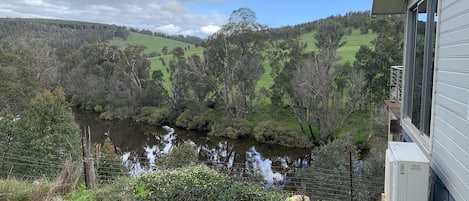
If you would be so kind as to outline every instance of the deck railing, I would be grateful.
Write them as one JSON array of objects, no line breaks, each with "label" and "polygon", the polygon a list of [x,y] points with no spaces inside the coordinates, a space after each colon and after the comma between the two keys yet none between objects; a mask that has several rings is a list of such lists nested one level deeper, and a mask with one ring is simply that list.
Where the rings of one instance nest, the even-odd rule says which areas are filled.
[{"label": "deck railing", "polygon": [[391,66],[390,69],[390,85],[389,83],[390,89],[390,95],[389,99],[393,101],[402,102],[402,87],[403,75],[403,71],[404,67],[402,66]]}]

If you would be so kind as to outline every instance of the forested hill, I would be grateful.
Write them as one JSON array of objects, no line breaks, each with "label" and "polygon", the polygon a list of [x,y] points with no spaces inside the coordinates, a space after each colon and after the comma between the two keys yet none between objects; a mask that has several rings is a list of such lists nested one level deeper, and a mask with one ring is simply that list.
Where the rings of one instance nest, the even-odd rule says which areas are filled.
[{"label": "forested hill", "polygon": [[124,39],[128,37],[130,31],[125,27],[114,25],[102,24],[85,22],[43,19],[2,18],[1,18],[0,19],[0,38],[3,39],[12,37],[26,41],[35,40],[44,42],[53,48],[58,47],[69,47],[76,48],[80,47],[83,43],[93,41],[106,41],[116,37]]},{"label": "forested hill", "polygon": [[[35,93],[43,89],[63,88],[67,97],[77,107],[98,112],[103,119],[130,118],[153,124],[170,124],[189,129],[209,131],[214,135],[225,134],[232,138],[255,137],[261,142],[303,147],[331,139],[342,122],[365,104],[372,106],[380,104],[386,95],[389,76],[387,67],[401,63],[402,58],[403,19],[396,17],[370,18],[367,12],[349,13],[343,16],[335,16],[300,25],[273,29],[269,29],[250,18],[256,15],[248,8],[236,10],[235,16],[248,18],[234,18],[216,34],[206,39],[202,47],[163,38],[131,32],[131,28],[92,23],[33,19],[0,19],[0,106],[0,117],[2,110],[15,115],[22,113]],[[311,93],[320,90],[323,94]],[[274,136],[280,133],[288,133],[281,136]]]}]

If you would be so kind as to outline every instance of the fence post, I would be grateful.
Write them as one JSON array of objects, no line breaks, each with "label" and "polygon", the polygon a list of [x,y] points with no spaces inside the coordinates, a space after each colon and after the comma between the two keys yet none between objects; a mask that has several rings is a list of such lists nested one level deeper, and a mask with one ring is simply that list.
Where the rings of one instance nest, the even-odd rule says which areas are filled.
[{"label": "fence post", "polygon": [[84,142],[85,144],[85,140],[84,137],[86,137],[86,128],[84,128],[84,132],[81,135],[81,142],[82,152],[83,168],[85,183],[86,187],[89,188],[90,186],[88,181],[87,166],[87,160],[85,156],[86,156],[85,151],[86,153]]},{"label": "fence post", "polygon": [[88,140],[87,147],[88,151],[87,152],[88,170],[89,186],[92,188],[96,187],[95,186],[96,177],[94,169],[94,162],[92,157],[91,144],[91,133],[90,126],[88,126]]},{"label": "fence post", "polygon": [[352,156],[352,152],[353,151],[349,150],[349,161],[350,177],[350,201],[353,201],[353,169]]}]

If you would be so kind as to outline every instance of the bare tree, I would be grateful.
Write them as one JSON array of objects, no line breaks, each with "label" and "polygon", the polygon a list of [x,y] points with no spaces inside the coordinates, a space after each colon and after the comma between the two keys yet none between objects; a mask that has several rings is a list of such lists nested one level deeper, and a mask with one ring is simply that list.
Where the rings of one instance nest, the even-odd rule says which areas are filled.
[{"label": "bare tree", "polygon": [[340,85],[343,80],[344,65],[335,63],[337,59],[336,50],[345,43],[340,40],[344,34],[343,28],[336,21],[328,20],[319,29],[315,37],[316,41],[316,45],[319,49],[319,53],[313,53],[310,57],[303,59],[296,63],[296,69],[293,74],[293,78],[291,81],[293,92],[292,100],[296,108],[295,113],[300,113],[298,116],[308,123],[308,125],[314,124],[318,127],[319,139],[316,139],[314,135],[311,136],[317,141],[326,142],[333,139],[333,131],[347,118],[347,108],[346,104],[343,100],[345,88]]}]

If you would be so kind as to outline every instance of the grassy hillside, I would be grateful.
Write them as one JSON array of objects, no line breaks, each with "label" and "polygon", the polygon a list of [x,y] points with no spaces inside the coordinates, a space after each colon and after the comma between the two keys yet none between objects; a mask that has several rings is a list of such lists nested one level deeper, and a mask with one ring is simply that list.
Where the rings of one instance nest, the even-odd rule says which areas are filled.
[{"label": "grassy hillside", "polygon": [[[137,44],[146,46],[145,53],[157,52],[161,54],[163,47],[167,47],[169,51],[176,47],[180,47],[184,48],[187,56],[195,54],[202,55],[203,51],[202,47],[196,48],[194,45],[156,36],[152,36],[131,32],[128,40],[116,39],[111,41],[111,43],[122,47],[128,44]],[[354,29],[351,35],[346,35],[343,40],[346,41],[346,45],[338,49],[338,54],[341,58],[341,62],[347,62],[345,61],[353,62],[355,54],[361,45],[370,45],[370,41],[374,39],[376,35],[371,33],[369,34],[360,34],[358,29]],[[151,70],[161,70],[164,75],[165,84],[168,89],[169,85],[169,77],[168,68],[169,62],[172,58],[172,54],[163,55],[149,58],[151,62]],[[258,84],[257,89],[263,88],[269,89],[273,82],[273,79],[270,75],[271,69],[267,62],[264,62],[265,66],[265,72]],[[300,39],[308,44],[306,51],[312,51],[315,49],[314,40],[314,32],[310,32],[301,35]]]},{"label": "grassy hillside", "polygon": [[117,45],[122,47],[131,44],[144,45],[146,48],[145,53],[157,52],[161,54],[163,47],[167,47],[170,52],[173,48],[180,47],[185,48],[188,55],[189,54],[196,53],[200,53],[204,48],[195,48],[195,46],[191,44],[181,42],[165,38],[157,36],[153,36],[132,32],[130,32],[128,40],[119,39],[111,40],[111,44]]},{"label": "grassy hillside", "polygon": [[[376,39],[376,34],[370,32],[369,34],[360,34],[360,31],[357,29],[353,29],[352,33],[353,34],[344,36],[343,41],[347,42],[344,46],[338,49],[338,54],[341,58],[341,62],[347,62],[345,61],[353,62],[356,53],[361,45],[371,45],[370,43],[375,37]],[[301,40],[307,43],[307,47],[306,51],[310,52],[316,49],[314,43],[315,43],[314,36],[315,32],[310,32],[308,33],[302,34],[300,37]]]},{"label": "grassy hillside", "polygon": [[144,53],[148,54],[154,52],[160,53],[162,56],[158,56],[149,58],[151,65],[151,71],[157,70],[161,70],[163,72],[166,88],[168,88],[169,84],[169,77],[168,68],[169,62],[172,58],[172,54],[163,55],[162,50],[166,46],[169,52],[175,48],[178,47],[184,48],[186,56],[189,56],[195,54],[202,55],[203,51],[203,47],[195,47],[195,45],[169,39],[157,36],[153,36],[132,32],[131,32],[127,40],[117,39],[112,40],[111,43],[118,46],[123,47],[130,44],[139,45],[144,45],[146,48]]}]

